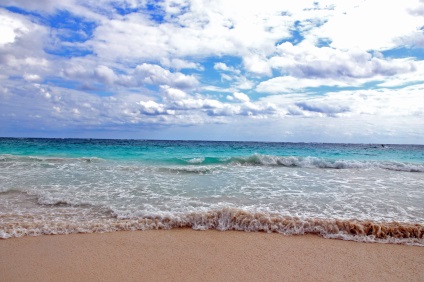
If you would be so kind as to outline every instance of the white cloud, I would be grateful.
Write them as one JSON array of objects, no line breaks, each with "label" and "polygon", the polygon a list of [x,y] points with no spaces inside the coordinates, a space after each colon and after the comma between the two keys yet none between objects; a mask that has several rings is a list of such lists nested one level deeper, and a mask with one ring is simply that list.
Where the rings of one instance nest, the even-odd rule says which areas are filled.
[{"label": "white cloud", "polygon": [[422,20],[418,17],[411,17],[410,10],[419,5],[419,0],[407,0],[403,1],[351,1],[344,3],[336,3],[336,7],[334,15],[330,17],[324,25],[311,31],[308,36],[323,38],[328,38],[331,42],[331,47],[347,50],[354,48],[365,50],[384,50],[397,47],[396,39],[417,29],[422,26]]},{"label": "white cloud", "polygon": [[235,76],[234,79],[233,88],[236,89],[248,90],[253,88],[255,85],[255,83],[244,76]]},{"label": "white cloud", "polygon": [[[322,114],[330,116],[337,116],[338,114],[342,114],[348,112],[351,110],[349,106],[344,103],[341,105],[337,103],[332,102],[314,101],[307,101],[303,102],[299,102],[295,104],[296,107],[300,109],[303,113],[315,113]],[[295,113],[298,114],[298,112]]]},{"label": "white cloud", "polygon": [[[232,91],[241,89],[244,90],[252,89],[254,87],[255,83],[247,78],[246,76],[242,75],[240,69],[230,66],[222,62],[218,62],[214,64],[214,69],[221,72],[220,74],[221,78],[221,81],[227,81],[231,82],[231,86],[226,92],[232,92]],[[220,90],[222,91],[220,92],[225,92],[225,91]]]},{"label": "white cloud", "polygon": [[117,78],[113,70],[106,66],[102,65],[101,65],[97,67],[94,72],[95,76],[102,82],[109,85],[113,84]]},{"label": "white cloud", "polygon": [[[290,36],[290,25],[285,23],[292,23],[293,19],[282,14],[286,9],[285,5],[276,3],[275,1],[247,2],[242,5],[235,1],[221,1],[212,3],[208,1],[190,2],[165,1],[160,6],[164,7],[165,12],[164,16],[165,22],[159,23],[152,21],[146,16],[142,14],[130,14],[123,17],[116,17],[110,21],[105,21],[95,30],[94,37],[88,44],[103,58],[137,61],[148,59],[168,65],[166,61],[174,59],[182,59],[188,56],[194,56],[198,57],[228,55],[240,55],[247,58],[257,51],[267,54],[273,51],[275,42],[279,40]],[[257,67],[251,69],[256,72]]]},{"label": "white cloud", "polygon": [[24,74],[23,77],[26,81],[31,81],[29,82],[33,81],[34,82],[41,81],[41,77],[39,75],[35,74]]},{"label": "white cloud", "polygon": [[361,90],[332,92],[318,96],[305,94],[299,95],[289,95],[285,94],[266,97],[259,100],[263,103],[271,103],[276,105],[280,110],[288,115],[302,116],[309,117],[313,116],[322,117],[328,116],[333,117],[359,117],[363,116],[371,118],[379,118],[383,119],[389,117],[407,118],[409,116],[417,117],[419,116],[424,118],[424,106],[422,92],[424,88],[423,84],[397,89]]},{"label": "white cloud", "polygon": [[[7,116],[8,124],[19,124],[20,128],[26,127],[45,126],[49,128],[70,128],[75,127],[88,130],[93,127],[104,130],[113,126],[144,125],[168,125],[172,126],[221,123],[245,125],[241,127],[251,129],[249,119],[240,119],[239,115],[269,121],[265,123],[256,123],[256,132],[267,131],[271,123],[274,129],[268,132],[267,138],[274,140],[286,131],[295,132],[291,138],[301,138],[296,140],[325,141],[345,140],[356,141],[361,139],[350,139],[344,135],[349,133],[352,137],[367,136],[360,130],[366,128],[376,138],[389,138],[384,131],[399,132],[416,141],[421,129],[418,121],[424,119],[424,105],[422,97],[423,85],[410,86],[401,90],[370,90],[335,92],[323,96],[295,95],[277,95],[265,97],[255,102],[237,100],[240,104],[235,103],[235,96],[244,97],[240,95],[233,95],[234,99],[230,104],[211,99],[205,99],[201,95],[191,96],[178,89],[163,86],[163,90],[170,99],[158,102],[140,94],[128,94],[111,97],[100,97],[77,91],[54,87],[48,89],[41,85],[37,87],[26,86],[20,90],[14,85],[13,94],[0,103],[1,120]],[[38,116],[36,123],[28,116]],[[27,114],[13,117],[19,111]],[[309,117],[321,118],[304,120]],[[8,88],[10,83],[2,84]]]},{"label": "white cloud", "polygon": [[86,60],[76,59],[65,62],[61,71],[60,74],[63,78],[69,79],[80,82],[82,84],[87,86],[91,86],[97,82],[103,84],[109,88],[116,84],[121,84],[136,85],[134,79],[125,75],[119,75],[115,74],[114,70],[109,67],[101,64],[97,65],[96,61],[85,59]]},{"label": "white cloud", "polygon": [[233,69],[229,67],[224,63],[222,62],[218,62],[214,64],[214,68],[215,70],[230,71]]},{"label": "white cloud", "polygon": [[233,95],[234,99],[235,99],[241,102],[249,102],[250,100],[250,99],[246,94],[239,92],[234,92]]},{"label": "white cloud", "polygon": [[43,50],[45,41],[47,41],[47,30],[46,28],[32,22],[24,16],[12,13],[0,8],[0,63],[2,67],[2,74],[10,76],[23,76],[23,73],[29,73],[42,77],[49,69],[49,62],[44,58],[45,54]]},{"label": "white cloud", "polygon": [[289,93],[302,92],[306,88],[311,88],[323,86],[335,86],[339,87],[352,86],[358,86],[358,84],[353,84],[343,81],[335,79],[327,78],[320,79],[308,78],[298,78],[291,76],[282,76],[280,77],[276,77],[262,82],[256,87],[256,91],[260,92],[273,93]]},{"label": "white cloud", "polygon": [[144,63],[136,67],[135,72],[135,77],[144,84],[150,84],[157,85],[155,84],[163,85],[167,85],[183,89],[192,88],[198,85],[198,80],[194,76],[190,75],[185,75],[179,72],[173,73],[157,65]]},{"label": "white cloud", "polygon": [[91,60],[87,59],[75,58],[65,63],[61,72],[61,75],[65,78],[77,81],[84,85],[90,86],[97,82],[103,84],[108,88],[116,89],[124,87],[141,87],[145,85],[158,85],[156,86],[167,85],[174,88],[187,89],[196,87],[199,83],[196,77],[192,75],[186,75],[180,72],[172,72],[157,65],[144,63],[133,68],[121,68],[123,67],[115,64],[113,65],[120,68],[115,70],[108,66],[104,65],[97,65],[96,60],[92,59]]},{"label": "white cloud", "polygon": [[172,68],[177,70],[186,69],[193,69],[201,71],[204,69],[202,65],[198,63],[192,62],[186,60],[175,58],[162,58],[160,61],[161,65],[167,67]]},{"label": "white cloud", "polygon": [[323,47],[319,48],[307,43],[294,46],[291,43],[287,42],[278,46],[280,54],[271,58],[270,62],[273,67],[279,69],[283,72],[296,77],[317,78],[337,78],[344,79],[367,78],[375,76],[391,76],[400,73],[407,73],[414,72],[416,68],[414,60],[408,59],[386,59],[375,56],[368,52],[355,49],[343,51],[328,47]]},{"label": "white cloud", "polygon": [[271,67],[270,66],[266,60],[266,59],[256,55],[251,55],[253,56],[245,56],[243,61],[245,67],[247,71],[260,75],[270,76],[272,73]]},{"label": "white cloud", "polygon": [[408,9],[407,9],[410,14],[416,16],[424,16],[424,1],[421,0],[419,4],[416,6],[412,7]]},{"label": "white cloud", "polygon": [[187,97],[187,93],[179,89],[173,88],[166,85],[160,87],[163,92],[164,92],[167,97],[175,100],[182,99]]},{"label": "white cloud", "polygon": [[220,71],[228,72],[233,73],[240,74],[240,70],[226,64],[222,62],[218,62],[214,64],[214,69]]},{"label": "white cloud", "polygon": [[28,27],[22,22],[18,19],[5,12],[4,10],[0,9],[0,46],[5,44],[14,43],[17,38],[18,38],[29,31]]},{"label": "white cloud", "polygon": [[295,46],[288,42],[278,45],[278,50],[279,54],[269,59],[269,63],[272,67],[280,71],[282,76],[263,81],[257,86],[256,90],[261,92],[278,93],[283,93],[297,91],[310,87],[331,86],[341,87],[352,86],[358,87],[368,82],[374,81],[378,82],[385,81],[390,81],[396,77],[408,77],[418,79],[416,74],[422,73],[420,63],[410,58],[400,59],[384,59],[378,53],[374,55],[368,52],[359,50],[352,50],[344,51],[328,47],[316,47],[308,43],[300,44]]},{"label": "white cloud", "polygon": [[422,61],[419,61],[415,62],[416,71],[412,73],[401,73],[388,77],[377,85],[380,87],[400,87],[405,86],[409,84],[420,84],[424,83],[424,61],[420,60]]},{"label": "white cloud", "polygon": [[144,114],[148,114],[153,115],[162,114],[165,112],[164,105],[156,103],[156,102],[149,100],[151,101],[143,102],[145,101],[140,101],[139,104],[141,107],[141,112]]},{"label": "white cloud", "polygon": [[400,46],[403,45],[408,48],[424,48],[424,27],[420,28],[422,29],[418,29],[410,33],[398,38],[396,41]]}]

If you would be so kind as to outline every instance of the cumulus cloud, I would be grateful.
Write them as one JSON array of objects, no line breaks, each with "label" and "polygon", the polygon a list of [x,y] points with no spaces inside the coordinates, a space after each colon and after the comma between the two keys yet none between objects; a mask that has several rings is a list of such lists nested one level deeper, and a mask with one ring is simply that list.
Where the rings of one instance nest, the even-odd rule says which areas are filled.
[{"label": "cumulus cloud", "polygon": [[395,77],[403,74],[415,77],[414,73],[419,69],[417,62],[411,58],[393,59],[386,59],[378,54],[374,54],[356,49],[345,51],[336,49],[329,47],[317,47],[307,43],[294,46],[291,42],[286,42],[278,46],[278,50],[279,54],[270,58],[269,63],[273,68],[280,71],[281,76],[262,81],[256,88],[259,92],[280,93],[298,91],[307,88],[324,86],[339,87],[346,87],[351,86],[358,87],[368,82],[385,80],[389,81]]},{"label": "cumulus cloud", "polygon": [[[134,80],[131,78],[129,78],[124,75],[117,75],[114,70],[107,66],[100,64],[98,65],[96,62],[88,60],[81,61],[80,59],[72,60],[71,61],[65,62],[60,74],[63,78],[70,79],[78,82],[85,86],[92,85],[98,83],[105,85],[105,87],[109,87],[118,84],[123,84],[127,82],[131,84],[130,80]],[[136,84],[133,81],[132,84]]]},{"label": "cumulus cloud", "polygon": [[424,106],[421,92],[424,88],[424,84],[405,87],[401,90],[397,89],[359,90],[354,90],[334,92],[330,92],[323,95],[317,96],[305,94],[299,95],[286,95],[288,94],[270,96],[260,100],[264,103],[273,103],[282,112],[289,116],[320,117],[355,117],[366,116],[371,119],[378,118],[397,117],[402,118],[408,116],[424,116]]},{"label": "cumulus cloud", "polygon": [[15,42],[16,39],[20,37],[24,34],[29,32],[28,28],[24,23],[17,19],[13,17],[8,13],[7,14],[4,10],[0,10],[1,11],[0,18],[0,46],[6,44]]},{"label": "cumulus cloud", "polygon": [[227,71],[231,71],[233,70],[232,68],[227,66],[226,64],[222,62],[219,62],[214,64],[214,69],[217,70]]},{"label": "cumulus cloud", "polygon": [[98,65],[96,61],[92,60],[86,60],[76,59],[65,63],[61,73],[63,77],[77,81],[85,85],[90,85],[96,82],[104,85],[107,87],[113,86],[114,88],[125,87],[141,87],[147,85],[154,85],[159,86],[164,85],[181,89],[188,89],[196,87],[199,83],[196,77],[192,75],[186,75],[180,72],[172,72],[158,65],[144,63],[133,68],[121,69],[117,69],[115,70],[108,66],[102,65],[103,64]]},{"label": "cumulus cloud", "polygon": [[101,81],[109,85],[113,84],[117,77],[114,72],[113,70],[106,66],[101,65],[97,67],[94,72],[95,76]]},{"label": "cumulus cloud", "polygon": [[23,72],[30,72],[34,75],[43,76],[44,73],[49,70],[49,62],[45,57],[43,42],[47,41],[47,28],[32,22],[23,16],[21,15],[17,15],[0,8],[0,63],[2,66],[2,73],[11,76],[22,76]]},{"label": "cumulus cloud", "polygon": [[158,65],[144,63],[136,67],[135,72],[136,79],[140,81],[145,84],[162,84],[184,89],[192,88],[198,85],[198,81],[194,76],[190,75],[185,75],[179,72],[173,73],[163,68]]},{"label": "cumulus cloud", "polygon": [[165,94],[165,96],[171,99],[176,100],[185,98],[188,96],[187,93],[179,89],[173,88],[167,85],[164,85],[160,87],[161,89]]},{"label": "cumulus cloud", "polygon": [[233,73],[240,74],[240,70],[235,68],[236,67],[229,66],[226,64],[222,62],[218,62],[214,64],[214,69],[218,71],[228,72]]},{"label": "cumulus cloud", "polygon": [[266,54],[272,52],[274,44],[280,39],[290,37],[290,24],[295,20],[281,13],[288,8],[274,1],[267,1],[259,3],[251,2],[240,5],[234,1],[220,1],[212,3],[207,1],[194,2],[190,1],[179,3],[172,1],[165,1],[156,6],[163,9],[164,22],[156,22],[143,14],[129,14],[122,17],[117,17],[110,21],[105,21],[96,29],[94,38],[88,43],[96,53],[105,58],[138,61],[145,59],[157,61],[169,60],[173,58],[182,59],[187,56],[194,56],[198,57],[243,54],[252,70],[263,72],[263,66],[258,66],[259,60],[250,63],[248,58],[258,50]]},{"label": "cumulus cloud", "polygon": [[244,64],[247,71],[260,75],[271,76],[272,72],[270,65],[268,64],[266,59],[256,55],[252,55],[254,56],[248,56],[244,57]]},{"label": "cumulus cloud", "polygon": [[234,92],[233,95],[234,99],[235,99],[241,102],[249,102],[250,100],[250,99],[246,94],[239,92]]},{"label": "cumulus cloud", "polygon": [[415,71],[415,64],[413,60],[407,59],[384,59],[367,52],[356,49],[345,51],[339,50],[329,47],[317,47],[306,43],[294,47],[290,42],[286,42],[278,46],[280,56],[275,56],[270,59],[272,66],[286,73],[296,77],[315,78],[339,78],[343,79],[356,78],[367,78],[375,76],[391,76],[400,73],[406,73]]},{"label": "cumulus cloud", "polygon": [[406,0],[401,3],[397,2],[385,2],[383,8],[381,2],[375,1],[352,1],[339,5],[335,3],[335,14],[329,18],[327,22],[318,28],[311,31],[308,35],[312,37],[326,38],[331,41],[331,46],[345,50],[356,48],[363,50],[385,50],[397,47],[396,39],[422,26],[422,20],[418,17],[411,17],[410,10],[414,11],[415,7],[420,5],[418,0]]},{"label": "cumulus cloud", "polygon": [[162,58],[160,61],[161,65],[167,67],[172,68],[177,70],[186,69],[193,69],[201,71],[205,69],[203,67],[201,64],[185,60],[177,58]]},{"label": "cumulus cloud", "polygon": [[415,16],[424,16],[424,2],[422,1],[420,1],[420,2],[417,6],[409,8],[408,11],[411,14]]},{"label": "cumulus cloud", "polygon": [[139,104],[141,107],[141,112],[144,114],[154,115],[161,114],[165,113],[164,105],[156,103],[156,102],[150,100],[146,102],[140,101]]},{"label": "cumulus cloud", "polygon": [[379,88],[380,87],[402,87],[407,86],[411,84],[419,84],[417,85],[424,83],[423,76],[424,78],[424,61],[420,60],[422,61],[419,61],[415,62],[416,71],[412,73],[401,73],[387,78],[378,83]]}]

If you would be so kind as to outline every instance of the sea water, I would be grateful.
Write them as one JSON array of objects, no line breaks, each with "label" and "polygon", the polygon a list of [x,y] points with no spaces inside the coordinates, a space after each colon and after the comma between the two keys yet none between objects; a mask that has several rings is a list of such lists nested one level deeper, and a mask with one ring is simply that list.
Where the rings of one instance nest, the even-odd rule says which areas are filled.
[{"label": "sea water", "polygon": [[424,245],[424,145],[338,144],[180,141],[124,140],[66,139],[30,139],[0,138],[0,239],[28,235],[104,232],[123,230],[167,229],[185,227],[201,230],[209,229],[278,232],[284,234],[318,234],[324,237],[349,240]]}]

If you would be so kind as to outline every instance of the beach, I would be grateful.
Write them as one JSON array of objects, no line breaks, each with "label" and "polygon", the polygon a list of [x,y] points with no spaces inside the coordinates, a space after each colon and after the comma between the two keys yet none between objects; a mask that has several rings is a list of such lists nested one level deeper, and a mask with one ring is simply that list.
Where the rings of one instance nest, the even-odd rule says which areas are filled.
[{"label": "beach", "polygon": [[1,281],[119,281],[228,281],[232,280],[241,281],[361,281],[381,280],[400,281],[424,281],[424,247],[376,243],[363,243],[339,240],[325,239],[315,235],[287,236],[274,233],[207,230],[209,231],[196,231],[186,228],[169,230],[129,231],[106,233],[59,235],[15,238],[0,240],[0,265]]},{"label": "beach", "polygon": [[85,139],[0,138],[0,281],[281,281],[424,281],[424,145],[331,144],[305,143],[228,142],[194,141]]}]

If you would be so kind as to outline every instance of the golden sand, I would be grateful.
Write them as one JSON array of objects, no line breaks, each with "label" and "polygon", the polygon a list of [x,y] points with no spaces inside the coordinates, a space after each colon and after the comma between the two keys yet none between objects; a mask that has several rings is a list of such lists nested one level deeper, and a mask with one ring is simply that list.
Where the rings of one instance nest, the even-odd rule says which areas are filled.
[{"label": "golden sand", "polygon": [[28,237],[0,240],[0,281],[231,281],[384,281],[424,281],[424,247],[373,243],[362,243],[325,239],[314,235],[292,236],[254,232],[250,233],[233,231],[196,231],[189,229],[175,229],[128,232],[118,232],[99,234],[83,234]]}]

